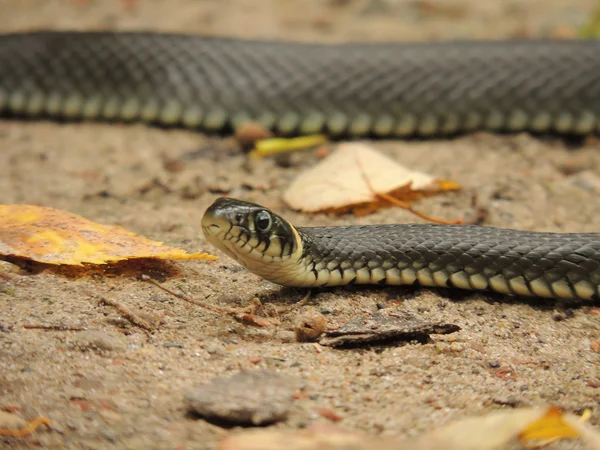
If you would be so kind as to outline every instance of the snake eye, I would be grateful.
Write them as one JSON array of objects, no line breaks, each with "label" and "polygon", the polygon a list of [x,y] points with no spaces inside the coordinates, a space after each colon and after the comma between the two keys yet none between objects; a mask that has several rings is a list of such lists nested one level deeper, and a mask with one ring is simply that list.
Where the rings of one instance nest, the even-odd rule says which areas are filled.
[{"label": "snake eye", "polygon": [[268,231],[272,224],[272,220],[270,214],[265,211],[261,211],[256,214],[255,221],[255,226],[257,230],[261,232],[265,232]]}]

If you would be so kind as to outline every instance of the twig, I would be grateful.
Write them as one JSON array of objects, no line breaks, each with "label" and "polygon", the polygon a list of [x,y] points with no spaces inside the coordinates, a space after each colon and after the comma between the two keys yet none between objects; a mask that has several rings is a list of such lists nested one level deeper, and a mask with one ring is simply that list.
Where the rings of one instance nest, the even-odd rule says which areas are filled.
[{"label": "twig", "polygon": [[278,309],[277,308],[277,313],[280,314],[288,312],[293,310],[304,305],[310,298],[313,292],[309,289],[305,295],[298,301],[289,306]]},{"label": "twig", "polygon": [[0,428],[0,436],[23,437],[33,433],[39,426],[43,425],[50,426],[51,422],[49,418],[43,417],[39,417],[30,421],[25,427],[17,429]]},{"label": "twig", "polygon": [[[211,306],[174,291],[161,285],[146,275],[142,275],[141,279],[152,284],[167,293],[187,302],[199,307],[218,314],[221,316],[227,316],[246,325],[252,325],[262,327],[273,325],[272,321],[266,320],[261,320],[254,316],[254,312],[259,309],[262,309],[262,305],[259,300],[254,300],[250,306],[242,308],[223,308]],[[302,302],[308,300],[308,295],[300,301]]]},{"label": "twig", "polygon": [[98,304],[105,304],[113,307],[119,312],[128,320],[133,324],[147,331],[154,331],[155,328],[143,319],[142,319],[126,307],[116,302],[105,297],[100,297]]},{"label": "twig", "polygon": [[150,283],[162,290],[178,298],[194,305],[219,314],[225,314],[230,315],[233,313],[238,313],[239,311],[228,309],[210,306],[206,304],[186,296],[180,293],[174,291],[161,285],[146,275],[142,275],[141,278],[142,280]]},{"label": "twig", "polygon": [[22,328],[29,329],[38,329],[52,331],[81,331],[85,329],[82,327],[71,327],[60,325],[43,325],[29,324],[25,324]]},{"label": "twig", "polygon": [[454,225],[463,224],[463,220],[459,219],[452,221],[444,219],[434,217],[422,212],[416,210],[406,203],[388,194],[380,193],[375,193],[376,196],[384,200],[397,206],[407,210],[413,214],[423,219],[434,223],[445,224],[452,224]]}]

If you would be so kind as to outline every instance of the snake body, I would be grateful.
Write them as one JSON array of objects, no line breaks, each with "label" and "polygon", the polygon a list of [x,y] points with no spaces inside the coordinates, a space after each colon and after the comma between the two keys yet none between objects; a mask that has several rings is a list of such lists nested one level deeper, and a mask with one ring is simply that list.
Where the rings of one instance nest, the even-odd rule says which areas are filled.
[{"label": "snake body", "polygon": [[318,287],[354,284],[413,285],[494,291],[502,294],[567,299],[600,300],[600,234],[593,233],[565,234],[524,231],[475,226],[419,224],[296,228],[284,219],[262,206],[228,198],[220,198],[208,208],[202,220],[202,228],[207,239],[250,271],[270,281],[281,285],[301,287]]},{"label": "snake body", "polygon": [[[428,44],[313,44],[249,41],[224,38],[146,33],[74,32],[37,32],[0,35],[0,116],[44,119],[133,121],[225,132],[252,119],[279,133],[289,135],[322,132],[336,136],[425,136],[485,130],[587,134],[600,132],[600,41],[569,41],[459,42]],[[218,200],[205,214],[202,225],[208,239],[252,271],[275,283],[293,286],[330,286],[354,283],[411,284],[491,290],[499,293],[593,300],[600,297],[600,239],[598,234],[555,234],[461,226],[415,225],[387,225],[362,227],[297,228],[263,207],[232,200]]]},{"label": "snake body", "polygon": [[0,35],[0,116],[84,120],[134,121],[223,132],[252,119],[283,135],[323,133],[335,136],[430,136],[484,130],[587,134],[600,132],[600,41],[566,41],[538,40],[487,42],[329,44],[247,41],[227,38],[148,33],[76,32],[36,32]]}]

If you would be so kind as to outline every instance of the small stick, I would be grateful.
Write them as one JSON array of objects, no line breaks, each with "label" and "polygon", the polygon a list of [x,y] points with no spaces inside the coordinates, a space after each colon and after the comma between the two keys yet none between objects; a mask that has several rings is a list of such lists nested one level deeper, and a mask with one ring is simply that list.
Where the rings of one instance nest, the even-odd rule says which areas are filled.
[{"label": "small stick", "polygon": [[379,193],[375,193],[376,196],[397,206],[407,210],[413,214],[425,220],[430,221],[434,223],[456,225],[463,224],[462,219],[458,219],[454,221],[438,218],[429,215],[422,212],[416,210],[406,203],[387,194]]},{"label": "small stick", "polygon": [[310,298],[313,292],[309,289],[305,295],[298,301],[289,306],[278,309],[277,308],[277,313],[280,314],[288,312],[293,310],[304,305]]},{"label": "small stick", "polygon": [[105,304],[113,307],[119,312],[128,320],[133,324],[147,331],[153,331],[155,327],[151,326],[149,323],[135,315],[132,311],[116,302],[105,297],[100,297],[98,304]]},{"label": "small stick", "polygon": [[29,324],[25,324],[22,328],[29,329],[38,329],[52,331],[81,331],[85,329],[82,327],[70,327],[59,325],[43,325]]},{"label": "small stick", "polygon": [[[141,279],[152,284],[167,293],[187,302],[199,307],[218,314],[221,316],[228,316],[239,322],[249,325],[264,326],[269,326],[273,323],[258,320],[254,315],[254,311],[262,308],[260,301],[254,301],[249,307],[232,309],[228,308],[222,308],[210,306],[165,287],[161,285],[146,275],[142,275]],[[307,295],[297,304],[291,307],[295,307],[304,302],[310,297],[310,290]]]},{"label": "small stick", "polygon": [[51,422],[48,418],[44,417],[38,417],[29,422],[25,427],[18,429],[14,429],[0,428],[0,436],[20,437],[24,437],[28,435],[33,433],[39,426],[43,425],[50,426]]},{"label": "small stick", "polygon": [[226,314],[230,315],[234,313],[234,310],[227,309],[216,307],[210,306],[196,300],[174,291],[161,285],[146,275],[142,275],[141,278],[142,280],[150,283],[162,290],[178,298],[194,305],[219,314]]}]

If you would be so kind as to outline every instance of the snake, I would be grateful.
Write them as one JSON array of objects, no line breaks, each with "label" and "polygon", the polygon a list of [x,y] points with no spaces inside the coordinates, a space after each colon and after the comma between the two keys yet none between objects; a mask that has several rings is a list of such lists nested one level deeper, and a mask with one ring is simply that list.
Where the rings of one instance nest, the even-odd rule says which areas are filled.
[{"label": "snake", "polygon": [[281,135],[305,135],[321,133],[334,137],[423,137],[469,133],[477,130],[576,135],[597,134],[600,130],[600,40],[536,40],[350,43],[322,43],[236,39],[225,37],[145,32],[74,31],[33,31],[0,35],[0,116],[12,118],[88,121],[137,122],[168,127],[181,127],[210,132],[229,132],[250,121]]},{"label": "snake", "polygon": [[209,242],[251,272],[273,283],[285,286],[310,288],[362,284],[387,285],[412,285],[486,291],[512,296],[529,296],[567,300],[599,300],[600,296],[600,233],[556,233],[515,230],[473,225],[395,224],[316,227],[295,227],[282,217],[261,205],[221,196],[206,210],[201,220],[203,233]]},{"label": "snake", "polygon": [[[307,43],[146,32],[37,31],[0,34],[0,117],[81,121],[138,122],[167,127],[180,127],[211,132],[231,132],[247,122],[255,122],[279,135],[325,134],[335,137],[425,137],[483,131],[584,135],[600,133],[600,40],[544,40],[468,41],[416,43]],[[495,291],[502,294],[571,299],[597,300],[600,296],[600,239],[598,234],[558,234],[479,227],[423,224],[298,228],[264,207],[231,199],[219,199],[205,213],[201,226],[208,240],[249,270],[276,284],[302,287],[359,284],[421,285]]]}]

